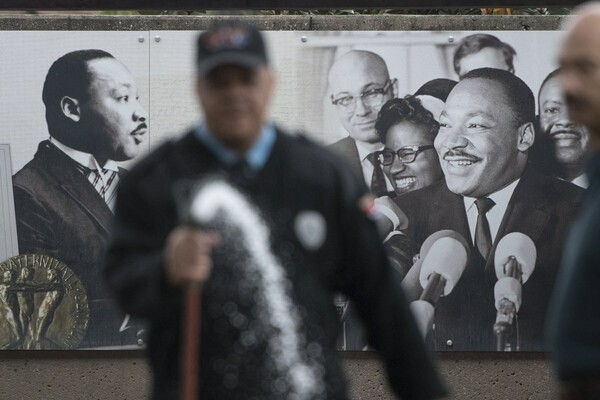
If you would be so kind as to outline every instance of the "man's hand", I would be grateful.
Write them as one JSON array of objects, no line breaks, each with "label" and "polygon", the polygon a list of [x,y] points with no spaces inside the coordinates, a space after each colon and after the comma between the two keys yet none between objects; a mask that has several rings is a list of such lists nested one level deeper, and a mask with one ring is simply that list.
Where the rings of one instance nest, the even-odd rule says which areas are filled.
[{"label": "man's hand", "polygon": [[172,231],[167,239],[165,251],[166,273],[167,279],[170,284],[176,286],[183,286],[191,284],[197,284],[205,282],[209,278],[212,268],[211,253],[214,246],[219,242],[219,238],[218,234],[204,231],[189,227],[179,227]]}]

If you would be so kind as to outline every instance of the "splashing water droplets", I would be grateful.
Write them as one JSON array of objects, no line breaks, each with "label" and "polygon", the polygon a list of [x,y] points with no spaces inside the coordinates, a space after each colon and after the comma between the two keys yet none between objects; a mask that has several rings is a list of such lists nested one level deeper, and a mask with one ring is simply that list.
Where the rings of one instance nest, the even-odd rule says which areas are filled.
[{"label": "splashing water droplets", "polygon": [[[288,294],[291,286],[280,263],[272,253],[270,248],[268,228],[252,205],[233,187],[222,181],[213,181],[202,186],[192,201],[190,213],[196,223],[207,225],[222,217],[226,225],[233,225],[241,231],[245,244],[250,256],[246,266],[256,270],[257,276],[256,282],[260,297],[257,302],[266,309],[258,314],[270,326],[274,328],[274,332],[269,339],[269,353],[281,377],[274,382],[272,388],[277,392],[290,390],[290,398],[301,400],[316,398],[323,390],[322,375],[318,373],[318,366],[307,362],[309,357],[304,350],[304,337],[300,333],[299,312]],[[242,335],[242,342],[249,346],[255,339],[252,334]],[[224,312],[235,318],[236,309],[228,304]]]}]

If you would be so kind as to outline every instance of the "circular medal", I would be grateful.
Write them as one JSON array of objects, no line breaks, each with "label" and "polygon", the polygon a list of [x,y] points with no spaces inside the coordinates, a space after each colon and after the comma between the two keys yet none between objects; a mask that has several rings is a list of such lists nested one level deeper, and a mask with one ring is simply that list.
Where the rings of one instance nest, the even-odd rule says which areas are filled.
[{"label": "circular medal", "polygon": [[60,350],[76,348],[84,337],[88,326],[89,316],[88,300],[85,289],[80,280],[67,265],[49,256],[34,254],[25,254],[10,258],[0,263],[0,321],[4,321],[0,326],[0,349],[51,349]]}]

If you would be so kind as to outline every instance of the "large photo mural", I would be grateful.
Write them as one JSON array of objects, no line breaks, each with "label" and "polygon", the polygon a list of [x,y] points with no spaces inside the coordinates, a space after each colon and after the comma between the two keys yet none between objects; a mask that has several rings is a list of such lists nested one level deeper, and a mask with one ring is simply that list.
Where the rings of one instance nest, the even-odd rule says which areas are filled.
[{"label": "large photo mural", "polygon": [[[270,118],[290,131],[298,132],[336,152],[370,189],[382,216],[379,226],[389,260],[401,277],[414,314],[431,349],[467,351],[544,351],[543,326],[565,236],[586,186],[583,170],[587,155],[587,131],[568,119],[558,84],[557,52],[562,32],[335,31],[331,32],[266,32],[279,79]],[[144,325],[118,310],[104,284],[101,259],[109,236],[114,201],[120,178],[151,149],[203,119],[193,93],[195,32],[0,32],[0,161],[0,349],[89,349],[138,348],[146,342]],[[351,303],[341,294],[331,300],[341,319],[338,350],[368,350],[368,343]]]}]

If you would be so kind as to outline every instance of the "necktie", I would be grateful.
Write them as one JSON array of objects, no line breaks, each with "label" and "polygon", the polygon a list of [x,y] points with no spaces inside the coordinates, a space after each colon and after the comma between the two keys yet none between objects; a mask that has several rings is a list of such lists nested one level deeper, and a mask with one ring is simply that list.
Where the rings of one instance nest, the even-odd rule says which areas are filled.
[{"label": "necktie", "polygon": [[100,170],[88,168],[81,166],[81,170],[89,181],[111,210],[114,211],[116,196],[116,189],[119,181],[117,172],[103,168]]},{"label": "necktie", "polygon": [[495,204],[495,202],[488,198],[480,198],[475,201],[475,204],[478,210],[478,214],[475,232],[475,245],[484,260],[487,260],[492,247],[491,233],[488,220],[486,214]]},{"label": "necktie", "polygon": [[367,157],[368,161],[373,165],[373,172],[371,180],[371,192],[377,197],[384,196],[388,194],[386,182],[384,174],[380,164],[376,152],[370,153]]}]

